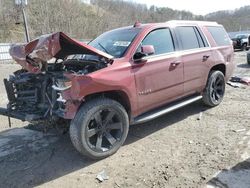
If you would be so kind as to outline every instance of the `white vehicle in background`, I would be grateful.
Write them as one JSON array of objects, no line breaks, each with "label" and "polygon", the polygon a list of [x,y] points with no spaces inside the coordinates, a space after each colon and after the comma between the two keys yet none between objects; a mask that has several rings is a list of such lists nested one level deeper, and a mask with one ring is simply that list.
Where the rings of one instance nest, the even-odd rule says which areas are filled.
[{"label": "white vehicle in background", "polygon": [[250,34],[238,34],[235,36],[236,37],[232,39],[233,43],[234,49],[240,49],[244,51],[249,49],[250,47]]}]

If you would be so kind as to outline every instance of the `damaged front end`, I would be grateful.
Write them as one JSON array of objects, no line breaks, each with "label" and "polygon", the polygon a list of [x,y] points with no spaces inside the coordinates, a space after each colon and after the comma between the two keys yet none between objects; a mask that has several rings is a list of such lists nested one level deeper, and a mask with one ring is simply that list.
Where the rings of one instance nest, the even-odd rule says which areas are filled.
[{"label": "damaged front end", "polygon": [[[107,67],[112,60],[112,56],[109,55],[85,44],[80,43],[70,38],[63,33],[56,33],[44,36],[43,36],[25,45],[15,45],[10,49],[10,53],[14,60],[24,68],[13,73],[8,79],[4,79],[5,86],[9,102],[6,109],[0,108],[0,114],[26,121],[33,121],[65,119],[73,119],[77,110],[81,103],[82,102],[71,96],[71,89],[73,82],[72,78],[76,76],[84,76],[90,73],[101,69]],[[80,54],[84,58],[80,58],[73,54]],[[87,58],[86,56],[91,56]]]},{"label": "damaged front end", "polygon": [[65,105],[63,104],[67,101],[59,100],[62,94],[51,87],[56,84],[58,78],[59,80],[62,75],[52,74],[35,74],[27,72],[23,70],[19,70],[14,73],[14,75],[10,76],[9,80],[5,79],[4,78],[4,82],[9,102],[6,111],[10,117],[12,117],[26,121],[32,121],[45,119],[49,117],[51,118],[55,115],[59,117],[64,117],[64,111]]}]

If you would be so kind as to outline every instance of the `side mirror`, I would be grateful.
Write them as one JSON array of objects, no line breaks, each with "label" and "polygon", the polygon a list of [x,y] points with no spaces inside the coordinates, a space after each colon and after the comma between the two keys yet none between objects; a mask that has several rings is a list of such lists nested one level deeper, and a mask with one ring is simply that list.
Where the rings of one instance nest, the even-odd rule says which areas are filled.
[{"label": "side mirror", "polygon": [[147,55],[153,55],[155,52],[154,46],[152,45],[145,45],[141,46],[141,52]]},{"label": "side mirror", "polygon": [[143,45],[142,47],[141,45],[141,50],[140,52],[136,52],[134,55],[134,59],[136,62],[140,62],[141,61],[143,57],[147,56],[152,55],[155,53],[155,50],[153,45]]}]

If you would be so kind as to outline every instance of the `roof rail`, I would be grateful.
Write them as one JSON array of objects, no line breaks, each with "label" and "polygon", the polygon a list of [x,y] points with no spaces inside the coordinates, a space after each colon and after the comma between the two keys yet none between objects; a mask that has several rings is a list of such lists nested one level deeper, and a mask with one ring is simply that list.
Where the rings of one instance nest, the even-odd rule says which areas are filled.
[{"label": "roof rail", "polygon": [[214,26],[219,25],[217,22],[205,21],[187,20],[169,20],[171,21],[167,21],[167,23],[172,24],[193,24],[200,25],[204,25],[211,26],[209,25]]}]

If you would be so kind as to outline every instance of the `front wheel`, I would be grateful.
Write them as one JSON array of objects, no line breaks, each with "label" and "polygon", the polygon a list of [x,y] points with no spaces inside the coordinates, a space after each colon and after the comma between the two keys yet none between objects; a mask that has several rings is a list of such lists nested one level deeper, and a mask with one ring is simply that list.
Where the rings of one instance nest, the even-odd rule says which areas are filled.
[{"label": "front wheel", "polygon": [[244,43],[242,46],[242,51],[247,51],[248,50],[247,45],[247,43]]},{"label": "front wheel", "polygon": [[79,110],[76,116],[72,121],[70,127],[70,137],[73,144],[78,151],[82,154],[93,159],[101,159],[109,156],[115,153],[121,146],[124,142],[127,136],[129,127],[129,121],[128,116],[125,110],[121,104],[113,100],[106,98],[99,98],[86,102]]},{"label": "front wheel", "polygon": [[206,87],[203,94],[203,102],[208,106],[213,107],[219,105],[222,101],[224,96],[225,90],[225,81],[224,74],[220,71],[211,71],[209,75]]},{"label": "front wheel", "polygon": [[248,52],[247,55],[247,62],[250,66],[250,52]]}]

